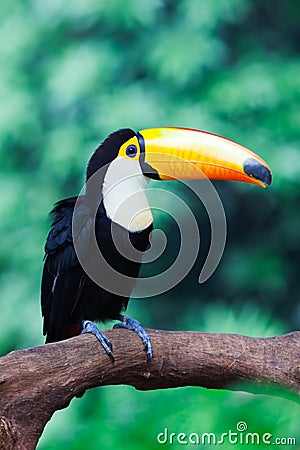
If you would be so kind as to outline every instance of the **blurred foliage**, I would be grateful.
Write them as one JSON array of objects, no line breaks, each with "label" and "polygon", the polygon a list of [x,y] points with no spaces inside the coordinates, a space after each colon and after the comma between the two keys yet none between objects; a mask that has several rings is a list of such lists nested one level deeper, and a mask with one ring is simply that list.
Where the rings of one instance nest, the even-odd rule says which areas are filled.
[{"label": "blurred foliage", "polygon": [[[242,333],[253,335],[267,336],[297,328],[300,323],[298,263],[300,259],[300,131],[300,57],[299,4],[292,0],[267,2],[263,0],[126,0],[50,0],[12,0],[2,4],[0,11],[0,96],[2,105],[0,111],[0,187],[2,192],[0,206],[0,229],[1,235],[0,268],[1,317],[0,336],[1,353],[42,343],[39,292],[44,240],[48,229],[47,214],[53,203],[60,198],[79,192],[84,178],[84,167],[92,151],[110,131],[127,126],[135,129],[167,125],[193,127],[224,135],[253,149],[270,163],[274,174],[274,184],[267,190],[230,183],[215,183],[224,205],[228,223],[228,238],[226,250],[218,270],[206,284],[200,286],[197,280],[207,249],[205,242],[209,240],[209,222],[200,206],[191,199],[192,207],[198,211],[203,245],[198,262],[192,272],[175,290],[150,300],[131,302],[129,312],[148,326]],[[157,448],[156,435],[166,427],[175,432],[223,432],[234,428],[239,420],[244,420],[252,431],[299,438],[299,408],[292,400],[192,388],[142,393],[126,387],[109,387],[91,391],[64,411],[57,413],[46,429],[40,444],[40,449]],[[175,225],[157,215],[156,222],[170,235]],[[184,196],[186,191],[176,183],[172,189]],[[178,448],[182,446],[165,444],[164,448]]]}]

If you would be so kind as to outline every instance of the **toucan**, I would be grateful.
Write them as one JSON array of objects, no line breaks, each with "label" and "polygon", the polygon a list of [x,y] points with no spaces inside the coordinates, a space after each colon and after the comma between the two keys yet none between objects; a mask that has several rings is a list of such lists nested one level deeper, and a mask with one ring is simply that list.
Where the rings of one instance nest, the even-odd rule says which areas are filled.
[{"label": "toucan", "polygon": [[165,127],[145,129],[137,132],[127,128],[112,132],[95,150],[87,164],[85,191],[79,195],[58,201],[51,212],[51,228],[46,241],[43,273],[41,287],[41,303],[43,319],[43,330],[47,343],[58,341],[80,334],[91,333],[95,335],[113,362],[114,358],[111,342],[103,332],[99,330],[93,321],[115,320],[119,322],[113,327],[134,330],[142,340],[148,361],[152,359],[152,348],[149,336],[138,321],[122,314],[126,307],[138,276],[143,254],[149,246],[149,237],[153,227],[153,218],[146,194],[146,187],[149,179],[160,180],[212,179],[241,181],[265,187],[271,184],[272,177],[270,168],[265,161],[248,149],[221,136],[190,128]]}]

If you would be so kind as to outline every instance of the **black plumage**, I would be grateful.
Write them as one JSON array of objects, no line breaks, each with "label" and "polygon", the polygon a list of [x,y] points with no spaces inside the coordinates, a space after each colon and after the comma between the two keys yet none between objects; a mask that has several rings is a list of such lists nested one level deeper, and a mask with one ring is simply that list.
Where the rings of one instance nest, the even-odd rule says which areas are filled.
[{"label": "black plumage", "polygon": [[[131,261],[124,256],[130,241],[133,246],[142,253],[147,249],[152,225],[140,232],[130,232],[121,226],[111,222],[107,215],[102,201],[97,210],[96,217],[94,222],[91,204],[91,197],[95,195],[87,190],[85,195],[65,199],[57,202],[51,213],[51,229],[48,235],[45,247],[45,259],[42,279],[41,298],[42,314],[44,318],[43,332],[46,336],[46,343],[64,339],[80,332],[82,328],[81,321],[85,320],[96,321],[103,321],[111,319],[119,319],[121,310],[126,309],[130,294],[134,286],[134,280],[127,286],[125,295],[117,295],[104,289],[91,280],[79,263],[74,247],[74,240],[79,236],[85,244],[87,257],[89,253],[89,239],[95,226],[96,240],[101,252],[111,267],[120,273],[136,278],[140,268],[141,261]],[[89,161],[87,169],[87,181],[99,169],[110,163],[118,154],[119,149],[122,144],[135,135],[132,130],[124,129],[110,135],[96,150]],[[72,232],[72,224],[74,208],[79,199],[78,209],[81,219],[81,228]],[[124,247],[122,254],[117,250],[112,237],[112,231],[117,234],[119,242],[123,243]],[[99,186],[99,196],[101,191],[101,186]]]}]

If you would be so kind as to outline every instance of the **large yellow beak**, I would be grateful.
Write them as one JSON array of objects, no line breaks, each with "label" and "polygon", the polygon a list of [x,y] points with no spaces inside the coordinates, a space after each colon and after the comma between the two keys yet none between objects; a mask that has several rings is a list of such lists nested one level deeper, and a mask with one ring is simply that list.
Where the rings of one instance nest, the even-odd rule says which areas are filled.
[{"label": "large yellow beak", "polygon": [[272,177],[270,168],[264,160],[248,149],[223,137],[198,130],[183,128],[154,128],[142,130],[138,133],[140,142],[144,147],[144,161],[142,165],[143,171],[146,176],[162,179],[197,179],[206,178],[220,180],[230,180],[241,181],[256,184],[264,187],[271,184]]}]

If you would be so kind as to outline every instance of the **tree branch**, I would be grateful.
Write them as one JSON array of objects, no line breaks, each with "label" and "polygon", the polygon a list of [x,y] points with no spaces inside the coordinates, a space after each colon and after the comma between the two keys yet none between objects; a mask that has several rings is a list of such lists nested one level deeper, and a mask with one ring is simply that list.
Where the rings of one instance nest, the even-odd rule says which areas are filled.
[{"label": "tree branch", "polygon": [[186,386],[200,386],[208,388],[229,388],[233,382],[249,380],[262,384],[283,386],[299,394],[300,390],[300,331],[271,338],[252,338],[239,335],[192,332],[172,332],[148,330],[153,346],[153,360],[147,364],[140,340],[134,333],[127,330],[111,330],[105,332],[113,344],[115,362],[112,363],[93,335],[80,336],[65,341],[10,353],[0,359],[0,449],[34,449],[45,426],[56,410],[67,407],[73,398],[82,396],[87,389],[98,386],[126,384],[141,390],[146,390]]}]

